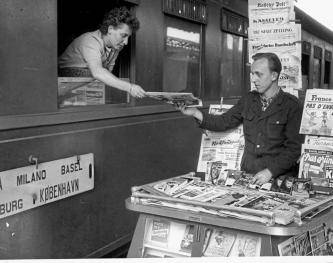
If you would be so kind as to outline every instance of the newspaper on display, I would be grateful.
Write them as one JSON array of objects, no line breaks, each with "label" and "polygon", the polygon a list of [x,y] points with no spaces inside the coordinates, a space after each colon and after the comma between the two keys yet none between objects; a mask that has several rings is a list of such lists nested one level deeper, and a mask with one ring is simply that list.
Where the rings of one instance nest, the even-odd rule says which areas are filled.
[{"label": "newspaper on display", "polygon": [[[208,131],[204,134],[202,136],[199,158],[197,169],[198,172],[205,172],[205,173],[209,170],[207,174],[218,171],[221,176],[223,176],[223,172],[230,169],[240,169],[240,163],[243,153],[245,144],[243,130],[243,126],[241,125],[236,128],[229,130],[225,132],[214,132]],[[210,105],[209,113],[215,115],[220,115],[225,112],[233,106],[231,105],[219,105]],[[213,163],[217,161],[221,163],[218,165]]]},{"label": "newspaper on display", "polygon": [[284,24],[292,22],[295,18],[294,7],[294,0],[285,0],[281,1],[269,0],[248,0],[249,14],[249,19],[250,27],[260,27],[270,25]]},{"label": "newspaper on display", "polygon": [[305,134],[327,136],[333,136],[332,127],[333,129],[333,90],[325,89],[307,89],[306,93],[300,129],[300,133]]},{"label": "newspaper on display", "polygon": [[[292,94],[298,97],[298,90],[302,90],[301,59],[301,26],[296,24],[295,25],[294,0],[278,1],[249,0],[249,38],[248,47],[249,61],[252,62],[252,56],[257,53],[268,52],[274,53],[281,59],[282,69],[279,79],[279,85],[284,91]],[[255,89],[253,84],[250,89]]]}]

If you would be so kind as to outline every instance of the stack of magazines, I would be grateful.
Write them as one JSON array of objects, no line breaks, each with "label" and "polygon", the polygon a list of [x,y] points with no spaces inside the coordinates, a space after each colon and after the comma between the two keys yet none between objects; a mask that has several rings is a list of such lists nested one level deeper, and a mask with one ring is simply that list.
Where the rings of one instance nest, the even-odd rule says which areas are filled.
[{"label": "stack of magazines", "polygon": [[169,207],[182,210],[215,215],[223,217],[233,217],[253,221],[261,222],[267,225],[271,225],[275,223],[286,225],[292,222],[301,223],[301,219],[307,216],[315,216],[315,211],[322,211],[332,206],[333,197],[324,195],[317,195],[311,198],[300,196],[293,196],[289,194],[279,193],[260,189],[251,185],[251,175],[242,172],[232,171],[226,181],[234,180],[233,185],[215,185],[211,182],[207,181],[203,181],[198,177],[188,174],[140,186],[132,187],[132,202],[152,206]]}]

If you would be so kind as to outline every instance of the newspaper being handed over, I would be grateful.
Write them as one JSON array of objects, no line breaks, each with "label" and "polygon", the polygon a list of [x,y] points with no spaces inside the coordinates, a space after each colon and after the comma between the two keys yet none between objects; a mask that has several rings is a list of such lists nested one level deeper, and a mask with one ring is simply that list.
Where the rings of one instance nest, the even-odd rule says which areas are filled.
[{"label": "newspaper being handed over", "polygon": [[168,92],[146,92],[147,97],[149,97],[158,100],[164,101],[167,103],[171,104],[182,103],[187,107],[201,107],[202,105],[202,101],[198,98],[197,98],[191,93]]}]

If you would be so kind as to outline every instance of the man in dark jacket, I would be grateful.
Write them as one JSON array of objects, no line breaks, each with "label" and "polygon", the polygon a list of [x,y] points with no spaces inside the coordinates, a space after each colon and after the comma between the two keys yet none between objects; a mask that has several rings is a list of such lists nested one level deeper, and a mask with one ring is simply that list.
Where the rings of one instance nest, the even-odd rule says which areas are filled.
[{"label": "man in dark jacket", "polygon": [[299,130],[302,113],[302,108],[300,103],[296,97],[281,90],[278,85],[278,79],[282,67],[279,58],[273,53],[258,53],[253,56],[254,61],[251,67],[252,82],[254,83],[256,90],[250,92],[239,100],[237,104],[224,114],[219,116],[206,114],[195,108],[187,108],[183,105],[177,106],[183,114],[196,118],[200,124],[201,128],[213,131],[224,131],[236,127],[243,122],[245,140],[245,148],[241,165],[241,169],[249,173],[255,174],[253,183],[259,184],[263,184],[280,175],[297,175],[296,163],[300,155],[303,136],[299,134]]}]

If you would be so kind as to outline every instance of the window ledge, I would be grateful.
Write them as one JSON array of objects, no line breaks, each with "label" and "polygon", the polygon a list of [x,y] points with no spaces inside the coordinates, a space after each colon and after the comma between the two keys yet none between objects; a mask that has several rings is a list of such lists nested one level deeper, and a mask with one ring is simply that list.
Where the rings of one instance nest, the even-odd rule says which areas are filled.
[{"label": "window ledge", "polygon": [[[138,106],[134,107],[125,105],[112,105],[90,106],[76,107],[61,109],[57,112],[34,114],[4,116],[0,116],[0,130],[6,130],[22,128],[46,126],[53,125],[73,123],[87,121],[92,121],[97,120],[130,117],[144,115],[176,112],[177,111],[173,106],[165,104],[160,105]],[[217,104],[220,102],[214,101],[206,101],[204,104],[203,109],[207,109],[210,104]]]}]

